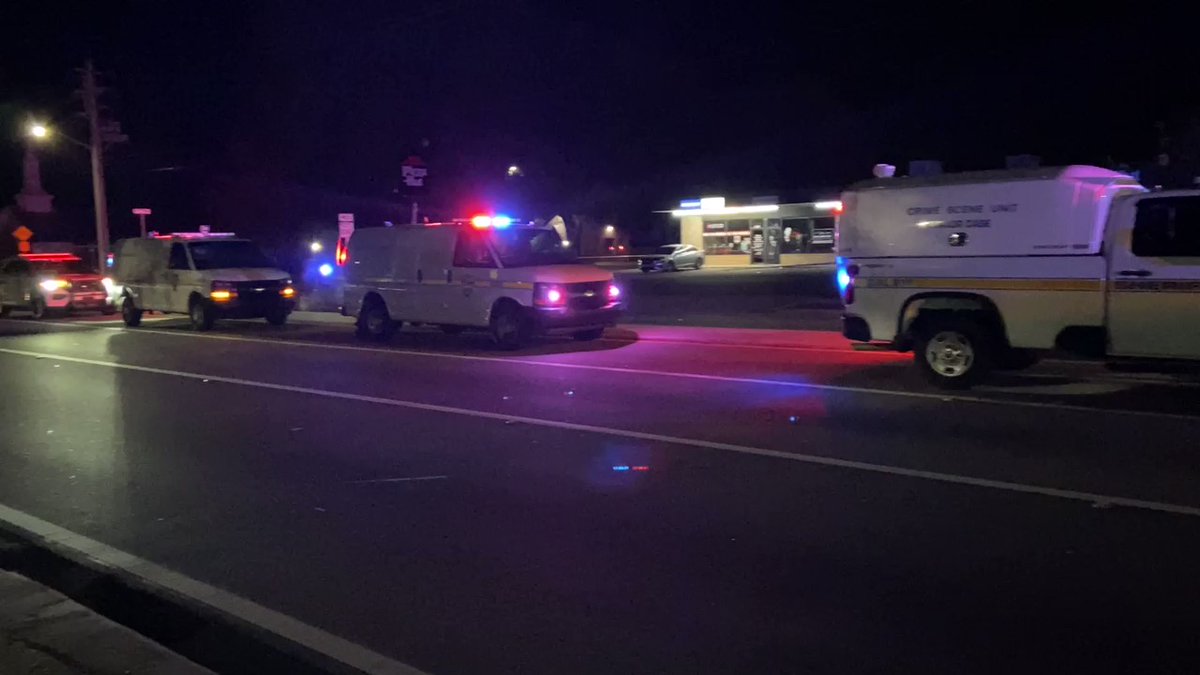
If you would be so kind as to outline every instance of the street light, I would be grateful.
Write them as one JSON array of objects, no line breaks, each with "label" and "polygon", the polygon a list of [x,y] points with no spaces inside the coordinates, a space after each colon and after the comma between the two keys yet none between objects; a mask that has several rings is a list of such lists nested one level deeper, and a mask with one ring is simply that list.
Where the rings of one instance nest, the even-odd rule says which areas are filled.
[{"label": "street light", "polygon": [[522,175],[522,170],[518,165],[514,164],[508,167],[506,172],[508,177],[517,177]]},{"label": "street light", "polygon": [[[91,122],[91,143],[85,143],[60,132],[56,134],[69,142],[89,151],[91,158],[91,167],[97,238],[98,269],[104,270],[107,264],[109,239],[107,204],[102,154],[102,139],[99,127],[94,115],[89,118]],[[42,123],[31,122],[27,128],[28,135],[37,142],[46,142],[51,135],[51,129]]]},{"label": "street light", "polygon": [[312,241],[309,246],[311,253],[320,253],[323,249],[323,244],[319,241]]}]

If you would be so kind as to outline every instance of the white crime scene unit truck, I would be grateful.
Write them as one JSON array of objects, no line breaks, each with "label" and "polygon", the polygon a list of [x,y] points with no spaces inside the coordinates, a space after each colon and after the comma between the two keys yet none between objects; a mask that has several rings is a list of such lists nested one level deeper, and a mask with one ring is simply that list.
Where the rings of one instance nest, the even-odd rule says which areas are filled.
[{"label": "white crime scene unit truck", "polygon": [[264,318],[273,325],[284,325],[295,304],[296,291],[287,272],[280,269],[251,241],[224,233],[179,233],[140,239],[125,239],[116,243],[114,259],[115,283],[121,287],[120,305],[124,322],[131,327],[139,325],[144,311],[187,314],[196,330],[208,330],[217,318]]},{"label": "white crime scene unit truck", "polygon": [[933,382],[950,388],[970,386],[992,369],[1031,366],[1040,350],[1057,349],[1110,358],[1200,360],[1200,190],[1149,192],[1127,175],[1089,166],[1066,167],[877,179],[858,183],[846,191],[837,225],[838,281],[844,306],[843,334],[851,340],[883,343],[897,350],[913,350],[916,364]]},{"label": "white crime scene unit truck", "polygon": [[468,221],[357,229],[350,238],[342,310],[345,315],[357,317],[357,335],[370,339],[385,339],[404,323],[440,326],[447,334],[469,329],[487,329],[497,346],[514,349],[537,334],[567,333],[582,341],[600,338],[605,327],[614,325],[622,311],[621,291],[611,273],[589,264],[580,264],[554,228],[521,225],[504,216],[478,216]]}]

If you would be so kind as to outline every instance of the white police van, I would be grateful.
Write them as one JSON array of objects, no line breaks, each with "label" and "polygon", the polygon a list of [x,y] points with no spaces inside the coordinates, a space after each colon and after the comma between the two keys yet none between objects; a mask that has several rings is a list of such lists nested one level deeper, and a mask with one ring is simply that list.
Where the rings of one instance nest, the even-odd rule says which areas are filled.
[{"label": "white police van", "polygon": [[253,242],[228,233],[177,233],[141,239],[125,239],[116,243],[114,261],[114,282],[121,291],[120,305],[124,322],[131,327],[139,326],[145,311],[187,314],[196,330],[208,330],[218,318],[264,318],[273,325],[283,325],[294,307],[296,292],[288,273],[278,268]]},{"label": "white police van", "polygon": [[487,329],[497,345],[514,349],[538,333],[569,333],[580,341],[600,338],[604,328],[615,324],[623,309],[621,292],[610,273],[589,264],[579,264],[554,228],[516,224],[504,216],[478,216],[468,221],[358,229],[350,239],[342,307],[342,314],[357,317],[357,335],[370,339],[385,339],[403,323],[437,325],[449,334],[468,329]]},{"label": "white police van", "polygon": [[1059,349],[1110,358],[1200,360],[1200,190],[1149,192],[1129,176],[1096,167],[1073,166],[905,178],[880,178],[856,184],[846,191],[837,225],[838,281],[844,305],[843,332],[847,338],[915,352],[915,363],[934,383],[951,388],[970,386],[992,369],[1030,366],[1041,350]]}]

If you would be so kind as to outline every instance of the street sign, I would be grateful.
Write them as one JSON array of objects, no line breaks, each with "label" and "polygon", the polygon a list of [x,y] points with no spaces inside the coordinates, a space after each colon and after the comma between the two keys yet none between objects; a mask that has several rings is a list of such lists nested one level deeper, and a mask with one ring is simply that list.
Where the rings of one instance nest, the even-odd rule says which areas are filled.
[{"label": "street sign", "polygon": [[354,213],[338,213],[338,236],[342,239],[347,239],[351,237],[355,228]]},{"label": "street sign", "polygon": [[424,180],[427,176],[428,172],[424,162],[419,156],[411,155],[402,163],[402,176],[404,183],[408,187],[424,187]]},{"label": "street sign", "polygon": [[21,225],[12,232],[12,236],[18,240],[18,253],[27,253],[31,252],[31,246],[29,241],[33,236],[33,231],[23,225]]}]

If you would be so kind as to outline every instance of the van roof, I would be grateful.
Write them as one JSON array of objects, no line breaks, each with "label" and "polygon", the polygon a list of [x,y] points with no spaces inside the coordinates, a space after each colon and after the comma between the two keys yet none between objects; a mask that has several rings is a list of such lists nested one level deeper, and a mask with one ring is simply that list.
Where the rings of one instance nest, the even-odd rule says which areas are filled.
[{"label": "van roof", "polygon": [[1104,180],[1108,181],[1126,179],[1131,184],[1137,184],[1136,180],[1126,174],[1098,167],[1085,165],[1071,165],[1067,166],[996,170],[953,173],[929,176],[883,178],[874,178],[855,183],[847,189],[859,190],[899,189],[983,183],[1035,181],[1046,180]]}]

